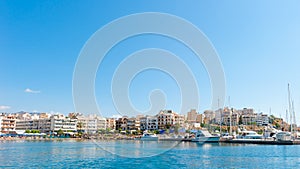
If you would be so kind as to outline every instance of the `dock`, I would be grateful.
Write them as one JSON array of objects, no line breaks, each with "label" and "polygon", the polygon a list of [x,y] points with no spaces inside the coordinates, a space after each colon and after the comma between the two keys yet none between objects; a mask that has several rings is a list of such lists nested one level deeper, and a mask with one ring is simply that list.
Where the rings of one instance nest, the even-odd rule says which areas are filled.
[{"label": "dock", "polygon": [[223,143],[240,144],[257,144],[274,145],[300,145],[300,140],[281,141],[268,140],[256,139],[234,139],[230,140],[225,140],[219,141]]}]

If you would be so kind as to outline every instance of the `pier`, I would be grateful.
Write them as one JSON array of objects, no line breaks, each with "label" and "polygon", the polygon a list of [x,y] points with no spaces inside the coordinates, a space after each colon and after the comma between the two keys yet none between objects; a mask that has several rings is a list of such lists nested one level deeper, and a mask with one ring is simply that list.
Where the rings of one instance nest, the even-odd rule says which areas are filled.
[{"label": "pier", "polygon": [[283,141],[266,140],[256,139],[258,140],[254,139],[247,139],[249,140],[241,139],[235,139],[231,140],[223,140],[219,142],[225,143],[240,144],[256,144],[273,145],[300,145],[300,140]]}]

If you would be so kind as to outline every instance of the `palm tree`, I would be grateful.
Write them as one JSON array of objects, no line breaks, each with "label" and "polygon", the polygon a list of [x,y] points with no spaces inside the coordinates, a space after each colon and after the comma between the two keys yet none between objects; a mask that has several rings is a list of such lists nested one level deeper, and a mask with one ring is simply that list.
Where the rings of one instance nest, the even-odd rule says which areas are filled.
[{"label": "palm tree", "polygon": [[82,132],[83,123],[82,122],[78,122],[77,126],[79,129],[79,133],[83,133]]}]

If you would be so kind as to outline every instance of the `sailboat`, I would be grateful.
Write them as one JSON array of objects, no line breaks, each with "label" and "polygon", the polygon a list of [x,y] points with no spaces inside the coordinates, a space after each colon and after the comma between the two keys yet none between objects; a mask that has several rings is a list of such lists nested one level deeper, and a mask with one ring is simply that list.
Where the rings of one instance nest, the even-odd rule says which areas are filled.
[{"label": "sailboat", "polygon": [[[283,131],[276,134],[276,140],[279,141],[291,141],[296,139],[297,137],[297,132],[294,126],[293,125],[297,126],[296,124],[296,120],[294,106],[294,101],[291,99],[290,84],[288,84],[288,102],[289,110],[287,111],[287,115],[289,112],[290,116],[290,132]],[[287,118],[286,120],[288,120]],[[287,116],[288,118],[288,115]]]}]

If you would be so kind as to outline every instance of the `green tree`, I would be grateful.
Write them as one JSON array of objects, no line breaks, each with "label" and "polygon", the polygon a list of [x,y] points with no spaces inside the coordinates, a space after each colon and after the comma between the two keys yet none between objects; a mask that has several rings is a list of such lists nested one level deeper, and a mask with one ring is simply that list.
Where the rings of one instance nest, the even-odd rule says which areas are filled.
[{"label": "green tree", "polygon": [[77,126],[79,129],[78,133],[82,133],[83,122],[82,124],[82,122],[78,122]]},{"label": "green tree", "polygon": [[59,129],[57,132],[58,135],[63,135],[64,133],[62,129]]},{"label": "green tree", "polygon": [[153,133],[155,134],[159,134],[159,131],[158,130],[154,130]]}]

